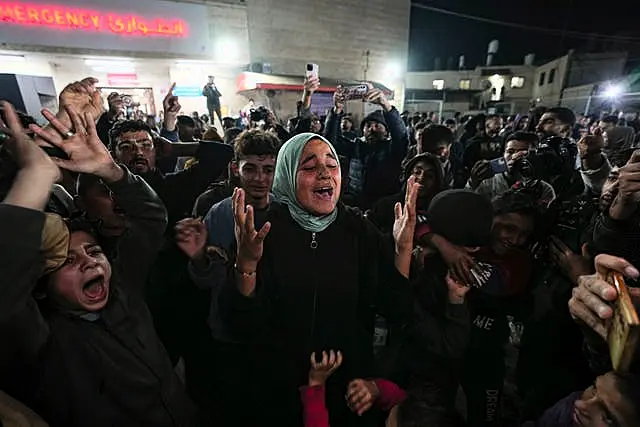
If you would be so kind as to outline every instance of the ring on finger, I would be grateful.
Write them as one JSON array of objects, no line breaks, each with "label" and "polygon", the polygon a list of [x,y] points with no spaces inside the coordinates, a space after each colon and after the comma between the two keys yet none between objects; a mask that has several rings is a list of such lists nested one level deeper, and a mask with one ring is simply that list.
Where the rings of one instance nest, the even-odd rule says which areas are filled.
[{"label": "ring on finger", "polygon": [[68,131],[64,133],[64,135],[65,139],[73,137],[75,135],[72,131]]}]

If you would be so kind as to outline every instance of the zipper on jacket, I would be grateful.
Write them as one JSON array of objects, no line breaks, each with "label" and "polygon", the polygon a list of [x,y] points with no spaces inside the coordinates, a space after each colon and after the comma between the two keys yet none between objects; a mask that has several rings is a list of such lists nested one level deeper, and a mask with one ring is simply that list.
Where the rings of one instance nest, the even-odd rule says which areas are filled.
[{"label": "zipper on jacket", "polygon": [[[318,287],[318,282],[314,280],[314,291],[313,298],[312,315],[309,336],[309,345],[312,345],[313,341],[313,338],[315,330],[316,314],[317,307]],[[312,250],[312,257],[315,264],[316,250],[318,244],[316,240],[316,232],[312,232],[311,239],[310,247]]]}]

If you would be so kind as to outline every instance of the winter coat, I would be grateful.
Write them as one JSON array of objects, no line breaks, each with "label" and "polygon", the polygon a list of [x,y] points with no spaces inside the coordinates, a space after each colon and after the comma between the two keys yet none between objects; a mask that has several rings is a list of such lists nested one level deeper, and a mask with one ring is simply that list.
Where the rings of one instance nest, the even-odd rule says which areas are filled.
[{"label": "winter coat", "polygon": [[2,338],[22,355],[21,368],[25,370],[20,383],[26,398],[19,397],[42,416],[53,427],[159,426],[192,426],[196,409],[189,400],[154,329],[152,318],[142,298],[142,291],[148,270],[163,239],[167,220],[166,211],[158,197],[141,178],[125,170],[124,179],[108,185],[121,207],[127,212],[128,228],[119,241],[116,258],[112,265],[109,300],[104,309],[97,313],[78,314],[52,309],[41,311],[31,294],[40,274],[42,262],[40,248],[44,217],[42,212],[0,204],[0,214],[3,238],[0,244],[0,271],[4,280],[0,290],[0,330],[15,332]]},{"label": "winter coat", "polygon": [[347,407],[344,397],[348,382],[355,378],[369,378],[372,374],[374,316],[378,311],[401,328],[407,328],[411,320],[411,302],[408,281],[395,268],[393,257],[394,251],[391,239],[383,236],[358,210],[338,204],[338,217],[326,230],[316,233],[305,231],[292,218],[286,206],[274,201],[270,206],[267,219],[271,222],[271,229],[264,243],[264,253],[258,265],[255,294],[249,297],[240,293],[235,285],[235,275],[231,273],[229,283],[221,290],[219,304],[221,316],[227,327],[236,337],[259,347],[265,368],[260,382],[273,399],[271,425],[300,425],[302,418],[297,388],[307,384],[310,354],[332,349],[342,351],[344,358],[343,364],[330,378],[327,384],[327,406],[332,418],[331,426],[362,425]]}]

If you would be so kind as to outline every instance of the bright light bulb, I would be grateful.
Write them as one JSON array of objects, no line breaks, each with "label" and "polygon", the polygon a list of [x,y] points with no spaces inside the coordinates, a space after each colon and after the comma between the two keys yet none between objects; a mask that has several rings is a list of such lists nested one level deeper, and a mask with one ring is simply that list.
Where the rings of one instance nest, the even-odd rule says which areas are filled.
[{"label": "bright light bulb", "polygon": [[239,57],[239,49],[237,43],[230,39],[221,39],[216,45],[215,60],[218,62],[228,63],[233,62]]},{"label": "bright light bulb", "polygon": [[395,80],[401,77],[403,68],[401,64],[397,62],[388,63],[385,69],[385,75],[387,79]]},{"label": "bright light bulb", "polygon": [[604,91],[603,95],[608,98],[615,98],[622,94],[624,90],[622,86],[620,85],[611,85]]}]

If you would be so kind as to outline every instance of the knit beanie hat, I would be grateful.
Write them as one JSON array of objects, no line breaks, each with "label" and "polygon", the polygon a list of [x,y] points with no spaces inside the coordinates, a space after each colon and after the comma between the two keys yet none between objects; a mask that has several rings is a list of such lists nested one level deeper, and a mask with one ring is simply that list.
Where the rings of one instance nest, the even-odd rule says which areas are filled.
[{"label": "knit beanie hat", "polygon": [[365,117],[361,124],[361,131],[365,130],[364,129],[364,126],[369,122],[376,122],[382,124],[388,131],[388,126],[382,110],[376,110],[371,113]]},{"label": "knit beanie hat", "polygon": [[453,244],[466,247],[477,247],[489,244],[493,222],[493,210],[491,202],[486,197],[468,190],[456,189],[442,192],[434,197],[429,207],[427,214],[429,227],[432,232],[443,237]]}]

